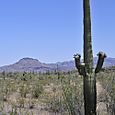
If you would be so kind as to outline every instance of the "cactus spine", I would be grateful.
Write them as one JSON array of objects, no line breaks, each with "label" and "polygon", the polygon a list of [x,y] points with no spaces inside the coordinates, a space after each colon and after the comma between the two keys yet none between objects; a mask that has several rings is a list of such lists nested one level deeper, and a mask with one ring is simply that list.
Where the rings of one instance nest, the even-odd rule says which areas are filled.
[{"label": "cactus spine", "polygon": [[81,63],[80,60],[80,56],[81,58],[80,54],[78,54],[74,55],[76,68],[77,68],[80,75],[83,75],[83,81],[84,87],[83,85],[84,91],[84,103],[85,115],[96,115],[96,76],[95,74],[99,72],[101,70],[104,60],[105,56],[106,57],[105,53],[101,52],[99,52],[98,57],[98,61],[95,71],[93,71],[93,54],[92,47],[91,30],[91,24],[90,7],[90,0],[83,0],[83,4],[84,18],[84,37],[83,35],[84,39],[84,63]]}]

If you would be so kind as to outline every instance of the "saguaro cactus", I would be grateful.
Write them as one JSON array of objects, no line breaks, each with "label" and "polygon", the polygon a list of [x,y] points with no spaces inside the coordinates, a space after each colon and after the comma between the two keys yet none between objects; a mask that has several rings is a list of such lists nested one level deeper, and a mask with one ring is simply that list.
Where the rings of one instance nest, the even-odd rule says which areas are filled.
[{"label": "saguaro cactus", "polygon": [[76,68],[77,68],[80,75],[83,75],[83,81],[84,87],[83,85],[84,91],[84,103],[85,115],[96,115],[96,76],[95,74],[99,72],[101,70],[104,60],[105,56],[106,57],[105,53],[101,52],[98,53],[98,61],[95,71],[93,69],[93,55],[92,46],[91,29],[91,24],[90,7],[90,0],[83,0],[84,22],[84,61],[82,64],[80,61],[80,56],[81,58],[80,54],[78,54],[74,55]]}]

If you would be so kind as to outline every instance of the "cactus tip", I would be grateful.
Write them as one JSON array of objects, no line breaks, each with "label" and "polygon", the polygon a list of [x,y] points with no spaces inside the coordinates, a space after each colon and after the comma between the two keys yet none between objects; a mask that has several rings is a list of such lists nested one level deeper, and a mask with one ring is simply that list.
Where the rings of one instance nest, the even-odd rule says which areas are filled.
[{"label": "cactus tip", "polygon": [[105,53],[100,51],[97,55],[98,56],[102,58],[106,58],[107,56]]},{"label": "cactus tip", "polygon": [[79,54],[74,54],[74,58],[81,58],[81,55]]}]

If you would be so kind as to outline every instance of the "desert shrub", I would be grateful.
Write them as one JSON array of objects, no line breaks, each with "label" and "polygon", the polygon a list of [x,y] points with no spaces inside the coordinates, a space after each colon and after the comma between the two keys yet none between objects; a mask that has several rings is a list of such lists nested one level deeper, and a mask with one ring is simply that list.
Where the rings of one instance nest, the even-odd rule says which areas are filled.
[{"label": "desert shrub", "polygon": [[21,97],[26,98],[26,96],[29,91],[29,87],[27,86],[28,85],[23,82],[21,82],[19,88],[19,92],[21,96]]},{"label": "desert shrub", "polygon": [[25,99],[22,97],[17,99],[17,104],[19,107],[24,108],[25,103]]},{"label": "desert shrub", "polygon": [[115,114],[115,72],[108,70],[110,71],[102,72],[98,75],[98,79],[102,85],[105,90],[107,91],[107,95],[105,95],[106,99],[105,102],[107,106],[108,113],[110,113],[110,115],[111,115]]},{"label": "desert shrub", "polygon": [[66,112],[66,106],[63,99],[59,96],[55,96],[51,97],[48,101],[47,99],[47,107],[48,111],[50,111],[56,113],[62,113]]},{"label": "desert shrub", "polygon": [[[50,100],[49,98],[48,105],[49,108],[51,112],[52,111],[56,113],[59,113],[69,115],[83,115],[83,107],[84,109],[83,104],[83,85],[82,81],[83,82],[81,77],[78,77],[74,74],[67,73],[67,74],[61,77],[60,75],[58,80],[57,76],[55,80],[58,81],[56,82],[58,83],[54,82],[56,86],[55,87],[57,86],[57,89],[53,90],[55,91],[54,94]],[[57,93],[58,92],[60,93]]]},{"label": "desert shrub", "polygon": [[80,115],[84,114],[83,113],[83,96],[82,98],[83,94],[82,96],[82,90],[81,89],[83,88],[80,89],[75,85],[76,86],[68,84],[64,86],[63,89],[63,96],[66,106],[67,109],[69,113],[69,115],[77,115],[75,114]]},{"label": "desert shrub", "polygon": [[43,91],[43,88],[42,83],[41,85],[38,81],[32,88],[32,96],[33,98],[37,98],[41,95]]},{"label": "desert shrub", "polygon": [[18,115],[17,108],[18,107],[14,106],[10,109],[12,110],[8,113],[11,115]]}]

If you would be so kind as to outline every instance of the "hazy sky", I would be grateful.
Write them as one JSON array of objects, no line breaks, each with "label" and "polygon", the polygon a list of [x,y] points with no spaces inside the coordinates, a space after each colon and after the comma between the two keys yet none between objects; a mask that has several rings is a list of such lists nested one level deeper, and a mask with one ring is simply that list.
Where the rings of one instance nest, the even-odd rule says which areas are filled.
[{"label": "hazy sky", "polygon": [[[52,62],[72,60],[73,54],[77,52],[83,55],[83,6],[83,0],[0,0],[0,66],[13,63],[24,57],[30,57],[38,59],[43,62],[48,62],[48,63]],[[100,51],[106,52],[108,57],[115,57],[115,0],[91,0],[92,29],[93,49],[94,57]]]}]

